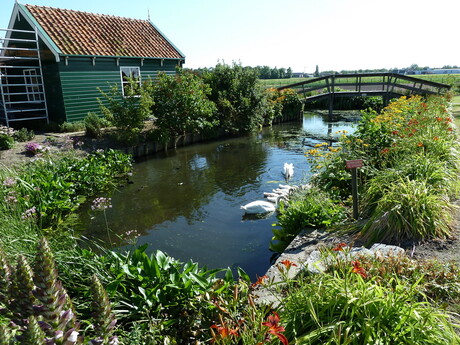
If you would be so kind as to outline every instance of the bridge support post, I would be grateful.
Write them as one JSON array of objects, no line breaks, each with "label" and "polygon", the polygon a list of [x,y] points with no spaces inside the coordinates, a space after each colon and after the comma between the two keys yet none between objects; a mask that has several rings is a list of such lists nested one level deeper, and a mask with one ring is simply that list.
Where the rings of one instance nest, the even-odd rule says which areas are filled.
[{"label": "bridge support post", "polygon": [[332,92],[329,96],[328,104],[329,112],[329,118],[332,119],[334,106],[334,95]]}]

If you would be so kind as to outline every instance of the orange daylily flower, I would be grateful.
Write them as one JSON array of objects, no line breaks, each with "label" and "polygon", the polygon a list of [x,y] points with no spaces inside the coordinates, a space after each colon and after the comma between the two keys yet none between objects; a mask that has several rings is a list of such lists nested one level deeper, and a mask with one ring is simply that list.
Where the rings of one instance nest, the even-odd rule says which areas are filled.
[{"label": "orange daylily flower", "polygon": [[331,250],[333,251],[343,251],[346,246],[347,246],[346,243],[342,242],[343,243],[339,243],[336,247]]},{"label": "orange daylily flower", "polygon": [[292,267],[297,267],[297,265],[293,262],[287,259],[283,260],[282,259],[281,264],[282,264],[288,269],[290,269]]},{"label": "orange daylily flower", "polygon": [[258,285],[264,285],[264,279],[268,279],[268,276],[266,275],[261,276],[261,277],[257,275],[257,281],[250,286],[254,287]]},{"label": "orange daylily flower", "polygon": [[367,278],[367,274],[359,261],[352,261],[351,263],[353,267],[352,272],[360,275],[364,278]]},{"label": "orange daylily flower", "polygon": [[276,336],[283,344],[284,345],[288,345],[288,339],[282,334],[281,333],[285,331],[284,327],[283,327],[279,325],[280,319],[278,313],[274,312],[273,311],[272,315],[268,316],[267,322],[263,322],[262,325],[265,326],[269,327],[268,332],[268,333]]},{"label": "orange daylily flower", "polygon": [[[224,339],[233,336],[238,336],[238,328],[230,328],[227,326],[213,325],[212,324],[211,329],[216,329],[221,339]],[[216,336],[217,336],[216,334],[213,338],[212,342],[216,341]]]}]

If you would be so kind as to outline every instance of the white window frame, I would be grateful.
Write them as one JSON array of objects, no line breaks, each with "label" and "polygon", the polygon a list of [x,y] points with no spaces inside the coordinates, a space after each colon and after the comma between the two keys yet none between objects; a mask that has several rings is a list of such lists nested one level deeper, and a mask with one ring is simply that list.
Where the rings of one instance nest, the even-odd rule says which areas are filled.
[{"label": "white window frame", "polygon": [[[127,97],[125,94],[125,88],[128,84],[128,81],[124,78],[127,77],[131,78],[136,75],[132,71],[137,71],[139,87],[141,87],[141,71],[140,67],[136,66],[120,66],[120,74],[122,90],[123,97]],[[128,74],[124,73],[123,70],[128,70]]]}]

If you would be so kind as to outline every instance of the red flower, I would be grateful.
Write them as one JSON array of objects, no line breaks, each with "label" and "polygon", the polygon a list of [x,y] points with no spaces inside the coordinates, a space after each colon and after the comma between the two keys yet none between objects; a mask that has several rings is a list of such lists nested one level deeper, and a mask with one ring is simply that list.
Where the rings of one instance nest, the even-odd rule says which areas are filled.
[{"label": "red flower", "polygon": [[385,154],[387,154],[389,152],[389,148],[386,148],[382,150],[381,149],[380,153]]},{"label": "red flower", "polygon": [[453,131],[453,128],[450,127],[446,130],[450,131]]},{"label": "red flower", "polygon": [[396,130],[395,130],[391,132],[393,135],[397,135],[399,132]]},{"label": "red flower", "polygon": [[269,327],[268,332],[270,334],[274,335],[279,338],[279,339],[284,345],[288,345],[288,341],[286,337],[282,334],[281,333],[285,331],[284,327],[280,326],[279,323],[280,319],[279,315],[275,312],[272,313],[274,314],[269,316],[267,322],[263,322],[262,325],[265,326]]},{"label": "red flower", "polygon": [[[217,331],[221,339],[224,339],[233,336],[238,336],[238,328],[236,328],[232,329],[227,326],[213,325],[210,327],[218,330]],[[216,341],[216,334],[213,338],[212,342]]]},{"label": "red flower", "polygon": [[343,248],[347,246],[346,243],[342,243],[344,242],[340,243],[337,246],[331,250],[334,251],[342,251],[345,249]]},{"label": "red flower", "polygon": [[367,278],[367,275],[364,268],[361,265],[359,261],[352,261],[351,263],[353,267],[352,272],[360,275],[364,278]]},{"label": "red flower", "polygon": [[419,147],[423,147],[425,145],[421,142],[418,142],[417,146]]},{"label": "red flower", "polygon": [[257,281],[250,286],[254,287],[258,285],[264,285],[264,279],[268,279],[268,276],[266,275],[259,277],[257,274]]},{"label": "red flower", "polygon": [[293,262],[287,259],[283,260],[282,259],[281,264],[282,264],[288,269],[290,269],[292,267],[297,267],[297,265]]}]

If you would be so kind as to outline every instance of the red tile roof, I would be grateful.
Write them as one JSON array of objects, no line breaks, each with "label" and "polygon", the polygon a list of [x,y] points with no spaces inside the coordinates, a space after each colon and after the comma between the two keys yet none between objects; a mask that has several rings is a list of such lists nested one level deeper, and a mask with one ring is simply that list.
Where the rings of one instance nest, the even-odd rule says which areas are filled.
[{"label": "red tile roof", "polygon": [[84,55],[136,57],[167,58],[185,58],[148,20],[141,20],[63,9],[30,5],[25,5],[28,10],[64,55]]}]

